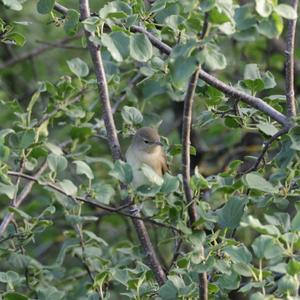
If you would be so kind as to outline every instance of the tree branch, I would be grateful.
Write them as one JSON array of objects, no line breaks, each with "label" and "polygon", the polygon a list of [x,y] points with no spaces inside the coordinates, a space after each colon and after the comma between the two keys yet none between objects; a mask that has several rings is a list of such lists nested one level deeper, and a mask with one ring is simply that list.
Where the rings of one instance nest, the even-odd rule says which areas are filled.
[{"label": "tree branch", "polygon": [[[106,205],[100,203],[95,200],[80,196],[73,196],[67,193],[61,188],[53,183],[49,182],[43,182],[39,181],[39,176],[36,175],[34,176],[18,172],[8,171],[7,175],[15,177],[20,177],[30,181],[33,185],[34,182],[39,184],[39,185],[47,187],[55,191],[76,201],[83,202],[102,209],[111,213],[114,213],[140,221],[144,221],[162,227],[167,228],[171,230],[175,230],[176,232],[181,233],[181,231],[172,225],[162,223],[154,220],[150,218],[145,218],[138,216],[122,211],[124,209],[128,207],[128,204],[122,205],[119,207],[113,207]],[[18,204],[17,208],[21,204],[22,203]]]},{"label": "tree branch", "polygon": [[[104,120],[109,144],[112,154],[114,160],[121,159],[121,151],[116,129],[112,113],[105,73],[100,50],[90,41],[91,33],[85,30],[89,50],[93,63],[96,75],[99,92],[99,97],[103,110]],[[159,285],[163,285],[166,280],[166,275],[159,261],[155,252],[144,223],[138,218],[132,218],[135,227],[141,244],[142,245],[147,258],[148,264],[152,270]],[[90,16],[89,4],[88,0],[80,0],[80,12],[81,20],[84,20]],[[126,202],[130,203],[132,202],[129,197]],[[135,217],[139,217],[139,213],[136,213]],[[135,208],[133,205],[131,209]]]},{"label": "tree branch", "polygon": [[58,45],[64,45],[80,37],[82,35],[80,34],[79,34],[72,37],[67,37],[61,40],[56,42],[55,45],[49,44],[36,48],[26,53],[20,54],[21,55],[15,57],[0,64],[0,70],[10,67],[25,60],[33,58],[40,55],[45,52],[54,48]]},{"label": "tree branch", "polygon": [[[194,73],[191,77],[188,86],[187,92],[184,101],[183,119],[182,130],[182,165],[183,187],[188,208],[189,222],[189,227],[193,228],[194,224],[197,220],[197,216],[196,205],[193,199],[192,191],[189,184],[191,171],[190,168],[190,138],[192,122],[192,109],[195,92],[201,68],[201,65],[199,65]],[[204,300],[208,300],[208,289],[207,276],[206,272],[199,274],[199,299]],[[204,256],[204,248],[202,245],[199,250],[201,255]]]},{"label": "tree branch", "polygon": [[[266,103],[260,98],[249,95],[230,86],[219,80],[215,77],[209,74],[201,69],[199,73],[199,78],[206,82],[208,84],[223,92],[224,94],[237,100],[240,100],[257,109],[267,114],[273,119],[278,122],[284,125],[288,125],[289,123],[288,119],[282,114]],[[147,35],[151,43],[156,47],[162,52],[168,55],[171,55],[172,48],[161,41],[152,34],[148,32],[143,28],[139,26],[135,26],[130,30],[144,33],[147,32]]]},{"label": "tree branch", "polygon": [[[242,101],[255,108],[263,112],[279,123],[285,125],[289,125],[289,121],[287,117],[282,114],[271,106],[266,103],[260,98],[249,95],[230,86],[226,84],[220,80],[201,69],[198,77],[208,84],[216,88],[221,91],[228,96]],[[172,50],[172,48],[160,40],[151,33],[144,28],[140,26],[133,25],[129,28],[133,32],[137,32],[144,33],[149,39],[151,43],[163,53],[170,55]],[[57,3],[54,5],[54,9],[63,14],[67,14],[68,9]]]},{"label": "tree branch", "polygon": [[274,141],[289,131],[289,127],[284,127],[272,136],[268,141],[263,144],[263,149],[261,153],[256,160],[253,166],[246,171],[242,173],[248,173],[257,170],[260,163],[263,160],[266,153],[269,148]]},{"label": "tree branch", "polygon": [[[286,71],[285,79],[286,91],[287,107],[287,111],[288,117],[292,118],[296,116],[296,104],[294,88],[294,63],[295,65],[294,58],[295,38],[297,18],[294,20],[288,20],[287,37],[287,42],[285,54],[286,54],[285,73]],[[297,13],[298,0],[292,0],[291,5]]]},{"label": "tree branch", "polygon": [[61,105],[57,106],[54,110],[48,113],[43,115],[43,116],[35,125],[35,127],[38,127],[51,118],[55,116],[58,112],[62,111],[65,107],[76,103],[80,101],[85,91],[85,89],[80,90],[77,95],[72,99],[67,101]]},{"label": "tree branch", "polygon": [[227,85],[213,76],[209,74],[202,70],[200,70],[199,78],[214,87],[221,91],[228,96],[237,100],[240,100],[268,115],[273,119],[283,125],[288,125],[289,121],[287,117],[282,114],[271,106],[266,103],[261,99],[247,94],[232,87]]},{"label": "tree branch", "polygon": [[201,66],[197,66],[197,69],[191,77],[189,82],[188,87],[184,101],[183,119],[182,132],[182,165],[183,185],[186,201],[188,206],[189,222],[190,227],[193,227],[193,223],[197,220],[196,206],[193,200],[192,190],[189,185],[190,179],[190,172],[191,174],[190,165],[190,134],[192,122],[192,107],[197,83]]},{"label": "tree branch", "polygon": [[[24,187],[22,191],[19,195],[14,202],[14,203],[13,207],[18,208],[23,202],[29,194],[31,192],[34,182],[34,181],[38,181],[38,179],[46,169],[47,167],[47,161],[45,161],[41,166],[33,177],[31,178],[35,180],[33,180],[27,183]],[[3,235],[7,227],[12,220],[14,216],[14,213],[8,213],[4,218],[0,226],[0,237]],[[19,177],[17,174],[18,178],[22,177],[20,173]]]}]

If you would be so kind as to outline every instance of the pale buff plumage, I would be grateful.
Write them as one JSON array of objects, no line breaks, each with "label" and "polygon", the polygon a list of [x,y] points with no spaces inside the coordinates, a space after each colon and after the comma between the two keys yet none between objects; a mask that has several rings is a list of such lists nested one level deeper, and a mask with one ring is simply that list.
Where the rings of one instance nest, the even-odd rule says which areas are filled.
[{"label": "pale buff plumage", "polygon": [[132,142],[128,149],[126,153],[126,157],[127,161],[131,166],[133,171],[133,181],[132,183],[134,187],[137,187],[148,183],[148,179],[146,178],[141,170],[142,165],[145,164],[151,167],[155,171],[157,175],[162,176],[168,169],[168,167],[165,154],[160,141],[160,137],[158,133],[155,129],[148,127],[143,127],[137,131],[135,135],[132,140]]}]

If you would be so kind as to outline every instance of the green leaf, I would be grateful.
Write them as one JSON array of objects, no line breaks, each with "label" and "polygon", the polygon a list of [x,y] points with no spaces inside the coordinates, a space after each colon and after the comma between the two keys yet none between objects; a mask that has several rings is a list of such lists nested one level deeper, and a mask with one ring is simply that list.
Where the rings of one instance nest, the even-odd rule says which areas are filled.
[{"label": "green leaf", "polygon": [[161,186],[163,183],[163,178],[156,173],[149,165],[145,164],[144,163],[141,167],[141,169],[143,173],[150,183]]},{"label": "green leaf", "polygon": [[255,292],[257,293],[253,293],[250,298],[250,300],[265,300],[265,295],[259,292]]},{"label": "green leaf", "polygon": [[8,292],[3,295],[3,300],[27,300],[28,298],[28,297],[19,293],[15,292]]},{"label": "green leaf", "polygon": [[136,33],[130,36],[130,38],[129,49],[130,47],[130,56],[134,59],[140,62],[146,62],[152,57],[153,53],[152,45],[148,38],[145,34],[141,33]]},{"label": "green leaf", "polygon": [[287,268],[287,272],[291,275],[293,276],[296,275],[300,274],[300,262],[298,260],[292,259],[288,262]]},{"label": "green leaf", "polygon": [[281,34],[283,30],[283,19],[279,16],[277,14],[273,13],[271,18],[265,19],[264,19],[258,24],[257,29],[259,33],[265,36],[270,39],[274,38],[278,38]]},{"label": "green leaf", "polygon": [[252,248],[257,258],[262,259],[262,258],[271,259],[278,257],[281,257],[282,253],[282,251],[279,245],[275,244],[275,243],[272,237],[264,235],[260,235],[262,236],[257,237],[253,243]]},{"label": "green leaf", "polygon": [[46,286],[48,287],[38,287],[36,290],[38,299],[41,300],[51,300],[55,299],[56,300],[60,300],[64,298],[65,294],[65,292],[57,290],[55,287],[51,286]]},{"label": "green leaf", "polygon": [[297,231],[299,231],[300,229],[300,210],[299,210],[294,217],[291,223],[291,226],[292,230]]},{"label": "green leaf", "polygon": [[256,230],[258,232],[263,234],[267,234],[277,236],[281,235],[279,230],[276,226],[268,224],[267,225],[263,225],[258,219],[250,215],[246,218],[245,222],[242,223],[242,226],[249,226]]},{"label": "green leaf", "polygon": [[67,195],[74,196],[77,194],[77,188],[72,181],[68,180],[69,179],[64,179],[64,180],[59,182],[59,184],[60,186]]},{"label": "green leaf", "polygon": [[188,82],[190,78],[196,69],[197,65],[197,60],[193,57],[187,57],[189,58],[182,57],[178,57],[173,64],[170,65],[172,82],[175,87],[180,90],[185,90]]},{"label": "green leaf", "polygon": [[217,47],[213,47],[211,46],[209,47],[207,46],[201,51],[200,56],[200,62],[203,58],[205,67],[212,71],[217,70],[221,70],[225,68],[227,64],[226,57],[221,53]]},{"label": "green leaf", "polygon": [[[146,197],[153,197],[159,192],[160,188],[160,186],[158,185],[149,185],[150,183],[149,181],[149,184],[144,184],[140,186],[136,189],[137,194]],[[150,209],[147,206],[148,210]]]},{"label": "green leaf", "polygon": [[70,9],[69,9],[65,18],[64,26],[64,30],[68,35],[72,36],[76,34],[79,22],[79,14],[76,10]]},{"label": "green leaf", "polygon": [[180,32],[179,31],[184,29],[184,25],[183,25],[185,20],[182,16],[178,15],[171,15],[167,17],[164,22],[166,23],[166,25],[170,27],[176,33]]},{"label": "green leaf", "polygon": [[109,34],[105,34],[105,33],[101,35],[101,41],[102,43],[107,49],[114,59],[118,62],[122,62],[124,58],[126,58],[129,54],[129,38],[125,33],[121,32],[113,32]]},{"label": "green leaf", "polygon": [[99,11],[99,15],[102,19],[109,18],[125,18],[130,15],[132,14],[132,8],[126,3],[122,1],[112,1],[107,4]]},{"label": "green leaf", "polygon": [[238,288],[240,283],[240,276],[236,273],[232,271],[230,274],[222,274],[222,275],[218,280],[218,286],[223,288],[226,290],[233,290]]},{"label": "green leaf", "polygon": [[132,182],[133,178],[133,174],[131,166],[123,161],[119,160],[117,160],[114,165],[114,167],[109,173],[110,175],[124,183],[126,183],[128,184]]},{"label": "green leaf", "polygon": [[236,24],[236,29],[240,31],[244,31],[251,28],[252,27],[256,26],[257,21],[254,14],[253,13],[253,9],[252,3],[247,4],[249,5],[243,5],[239,7],[236,8],[235,11],[234,19]]},{"label": "green leaf", "polygon": [[13,199],[14,196],[17,190],[17,187],[14,185],[8,185],[0,182],[0,194],[3,194],[7,196],[8,198]]},{"label": "green leaf", "polygon": [[82,161],[80,161],[76,160],[78,161],[73,161],[74,164],[76,164],[76,174],[81,175],[85,175],[88,179],[92,180],[94,177],[93,172],[89,166],[89,165]]},{"label": "green leaf", "polygon": [[269,17],[269,16],[272,12],[273,8],[272,6],[272,2],[268,0],[256,0],[256,10],[258,14],[265,18]]},{"label": "green leaf", "polygon": [[289,136],[292,142],[292,146],[291,144],[290,148],[295,150],[300,151],[300,126],[295,126],[297,127],[292,128],[289,133]]},{"label": "green leaf", "polygon": [[278,290],[281,294],[282,293],[289,295],[298,295],[299,283],[297,276],[292,276],[288,274],[287,274],[278,280]]},{"label": "green leaf", "polygon": [[29,220],[33,218],[28,214],[18,208],[14,207],[9,207],[9,211],[16,214],[17,215],[21,217],[21,218],[25,220]]},{"label": "green leaf", "polygon": [[251,252],[243,245],[239,246],[237,246],[231,245],[233,246],[229,246],[225,247],[224,252],[228,254],[231,258],[234,263],[243,263],[248,264],[251,262],[252,258]]},{"label": "green leaf", "polygon": [[121,114],[123,119],[126,123],[136,125],[142,123],[143,119],[143,115],[141,113],[138,109],[134,107],[124,106],[122,109]]},{"label": "green leaf", "polygon": [[4,141],[4,138],[8,135],[16,132],[12,129],[10,128],[6,128],[8,129],[4,129],[0,130],[0,141]]},{"label": "green leaf", "polygon": [[280,4],[274,7],[274,11],[280,16],[286,19],[291,19],[293,20],[297,18],[297,13],[294,8],[289,5],[285,4]]},{"label": "green leaf", "polygon": [[63,156],[52,153],[48,155],[47,160],[48,165],[51,171],[55,172],[56,173],[63,171],[67,168],[68,162],[66,158]]},{"label": "green leaf", "polygon": [[39,0],[39,2],[37,4],[37,11],[41,14],[47,14],[51,12],[54,6],[55,2],[55,0]]},{"label": "green leaf", "polygon": [[244,176],[245,184],[251,189],[255,189],[263,192],[270,193],[275,194],[273,193],[278,193],[278,188],[274,187],[271,183],[264,179],[260,174],[252,172]]},{"label": "green leaf", "polygon": [[84,230],[83,233],[85,234],[91,239],[95,241],[101,245],[108,246],[108,243],[106,241],[99,237],[94,233],[92,231]]},{"label": "green leaf", "polygon": [[97,30],[99,23],[100,25],[100,21],[99,17],[93,17],[95,16],[91,17],[90,17],[81,22],[84,26],[84,29],[88,31],[89,32],[95,32]]},{"label": "green leaf", "polygon": [[2,0],[3,4],[13,10],[18,11],[22,10],[23,7],[21,3],[24,1],[18,0]]},{"label": "green leaf", "polygon": [[95,200],[101,203],[108,204],[110,203],[111,198],[115,195],[115,191],[111,185],[107,184],[100,183],[98,184],[93,186],[94,191],[95,195]]},{"label": "green leaf", "polygon": [[172,300],[177,299],[177,290],[174,284],[171,280],[168,280],[160,287],[159,292],[159,296],[164,300]]},{"label": "green leaf", "polygon": [[98,220],[98,217],[92,216],[86,216],[70,215],[66,215],[66,220],[71,223],[74,224],[83,224],[87,222],[94,222]]},{"label": "green leaf", "polygon": [[178,189],[179,185],[179,182],[178,177],[170,175],[171,174],[166,173],[163,178],[164,180],[162,186],[161,184],[160,192],[166,194],[168,194],[174,192]]},{"label": "green leaf", "polygon": [[272,73],[268,71],[262,74],[262,79],[264,83],[264,89],[270,89],[275,87],[276,86],[276,82],[274,77]]},{"label": "green leaf", "polygon": [[21,47],[25,44],[26,40],[24,36],[21,33],[17,32],[13,32],[11,33],[6,35],[6,38],[9,40],[14,42],[17,46]]},{"label": "green leaf", "polygon": [[224,205],[225,206],[217,211],[218,218],[218,222],[222,227],[223,228],[235,229],[240,223],[240,221],[244,213],[244,209],[247,202],[247,199],[242,199],[238,197],[233,197]]},{"label": "green leaf", "polygon": [[10,140],[13,148],[14,147],[15,147],[19,149],[25,149],[31,146],[35,141],[35,131],[31,129],[30,130],[22,131],[10,136]]},{"label": "green leaf", "polygon": [[248,64],[245,66],[244,73],[244,79],[254,80],[257,79],[261,79],[261,75],[258,67],[257,64]]},{"label": "green leaf", "polygon": [[265,134],[269,136],[272,136],[278,132],[278,129],[271,123],[261,122],[257,124],[256,123],[256,127]]},{"label": "green leaf", "polygon": [[89,74],[89,70],[87,65],[84,61],[79,58],[74,58],[74,59],[67,61],[69,68],[76,76],[81,77],[85,77]]}]

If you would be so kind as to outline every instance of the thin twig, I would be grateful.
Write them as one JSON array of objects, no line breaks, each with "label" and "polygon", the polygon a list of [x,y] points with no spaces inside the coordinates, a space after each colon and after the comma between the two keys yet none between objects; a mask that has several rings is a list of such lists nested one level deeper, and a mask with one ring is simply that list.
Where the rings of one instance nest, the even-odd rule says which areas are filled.
[{"label": "thin twig", "polygon": [[122,92],[120,97],[117,102],[113,105],[112,110],[112,114],[114,114],[117,110],[120,105],[126,98],[127,94],[126,95],[126,91],[129,87],[129,89],[136,85],[136,83],[140,81],[144,76],[140,73],[137,73],[128,83],[128,85],[126,89]]},{"label": "thin twig", "polygon": [[176,243],[174,253],[171,261],[168,268],[168,272],[171,269],[177,260],[177,259],[180,255],[181,253],[180,248],[181,250],[182,241],[183,243],[182,239],[179,239],[178,243],[177,241]]},{"label": "thin twig", "polygon": [[75,50],[86,51],[86,48],[85,48],[78,46],[71,46],[62,44],[58,42],[50,42],[38,40],[36,40],[36,44],[37,43],[45,45],[48,45],[52,47],[53,48],[59,48],[71,50]]},{"label": "thin twig", "polygon": [[[88,46],[93,63],[96,75],[99,92],[99,98],[103,111],[104,124],[105,124],[108,140],[113,159],[117,160],[122,158],[120,146],[114,121],[109,96],[107,82],[101,55],[99,50],[90,39],[92,33],[85,31]],[[148,264],[154,273],[154,275],[159,285],[163,285],[167,279],[164,271],[158,259],[143,221],[136,218],[132,218],[135,227],[141,244],[146,255]],[[80,0],[80,15],[82,21],[90,17],[89,0]],[[130,198],[128,198],[127,203],[131,203],[132,202]],[[135,216],[139,217],[139,212]],[[134,205],[130,208],[134,209]]]},{"label": "thin twig", "polygon": [[72,105],[80,101],[86,89],[82,89],[82,90],[78,92],[76,96],[70,100],[66,101],[65,103],[61,104],[54,109],[54,110],[49,113],[43,115],[43,117],[34,125],[37,127],[38,127],[48,120],[55,116],[58,112],[62,111],[66,106]]},{"label": "thin twig", "polygon": [[[190,79],[186,95],[184,101],[183,121],[182,128],[182,167],[183,183],[183,187],[188,208],[189,222],[189,226],[192,228],[197,219],[196,203],[194,202],[191,188],[189,184],[190,180],[190,137],[192,121],[192,108],[197,82],[199,77],[199,73],[201,69],[201,65],[199,65],[194,73]],[[204,300],[208,300],[208,285],[206,272],[199,274],[199,299]],[[199,249],[201,256],[204,256],[204,248],[202,245]]]},{"label": "thin twig", "polygon": [[190,172],[191,174],[190,166],[190,134],[192,122],[192,106],[199,74],[201,66],[197,66],[197,68],[193,75],[192,75],[188,85],[188,87],[184,101],[183,119],[182,132],[182,165],[183,185],[186,201],[188,205],[189,223],[190,227],[192,227],[194,222],[197,220],[196,206],[193,200],[192,190],[189,185],[190,179]]},{"label": "thin twig", "polygon": [[[95,279],[89,265],[85,252],[86,246],[85,248],[85,243],[82,230],[82,225],[78,224],[75,225],[75,230],[76,230],[80,238],[80,242],[82,253],[81,259],[79,255],[78,256],[87,272],[88,276],[89,276],[93,286]],[[96,287],[96,289],[99,295],[100,299],[104,299],[103,298],[102,290],[98,287]]]},{"label": "thin twig", "polygon": [[207,12],[205,12],[204,16],[204,20],[202,30],[200,34],[200,38],[202,41],[205,37],[208,31],[209,21],[208,23],[209,13]]},{"label": "thin twig", "polygon": [[267,151],[273,142],[280,137],[289,131],[289,127],[284,127],[271,137],[268,141],[263,144],[263,149],[261,153],[256,160],[254,164],[254,165],[244,172],[242,173],[248,173],[254,171],[255,171],[258,169],[259,165],[264,158],[265,155]]},{"label": "thin twig", "polygon": [[[287,44],[285,54],[286,54],[285,71],[286,72],[285,79],[286,91],[287,107],[287,111],[288,117],[292,118],[296,116],[296,104],[294,86],[294,56],[295,40],[296,28],[297,18],[293,20],[288,20],[287,37]],[[298,0],[292,0],[291,5],[297,13]]]},{"label": "thin twig", "polygon": [[[38,180],[42,173],[46,170],[47,166],[47,162],[45,161],[40,167],[34,176],[31,177],[35,180],[33,180],[27,183],[24,187],[22,191],[19,195],[14,202],[14,203],[13,207],[18,208],[23,202],[29,194],[31,192],[34,182]],[[1,225],[0,226],[0,237],[3,235],[7,227],[12,220],[15,214],[11,212],[6,215],[2,221]],[[23,177],[20,175],[16,177]]]},{"label": "thin twig", "polygon": [[[21,55],[15,57],[0,64],[0,70],[10,67],[25,60],[38,56],[45,52],[54,48],[54,46],[52,45],[41,45],[43,46],[34,49],[26,53],[20,54]],[[64,45],[80,37],[82,35],[80,34],[79,34],[72,37],[67,37],[55,43],[55,44]]]},{"label": "thin twig", "polygon": [[[192,190],[190,186],[191,163],[190,160],[190,141],[192,125],[192,111],[195,93],[198,80],[201,69],[201,65],[198,65],[195,71],[191,77],[188,86],[186,94],[184,101],[184,105],[182,127],[182,163],[183,187],[188,208],[189,222],[189,227],[193,229],[197,218],[196,204],[193,198]],[[199,300],[208,300],[208,287],[207,276],[206,272],[199,274]],[[202,40],[206,36],[208,29],[208,15],[206,13],[202,30],[200,36]],[[204,256],[204,248],[202,245],[199,249],[201,256]]]},{"label": "thin twig", "polygon": [[121,205],[120,207],[113,207],[106,205],[100,203],[92,199],[87,196],[86,197],[78,196],[73,196],[66,193],[63,189],[51,182],[41,182],[37,175],[33,176],[27,174],[11,171],[7,171],[9,176],[17,177],[21,177],[28,180],[33,183],[35,182],[42,186],[47,187],[76,201],[83,202],[110,212],[119,214],[123,216],[132,218],[138,220],[148,222],[155,225],[173,230],[181,234],[181,231],[174,226],[156,221],[150,218],[145,218],[138,216],[122,211],[124,209],[128,207],[128,204]]}]

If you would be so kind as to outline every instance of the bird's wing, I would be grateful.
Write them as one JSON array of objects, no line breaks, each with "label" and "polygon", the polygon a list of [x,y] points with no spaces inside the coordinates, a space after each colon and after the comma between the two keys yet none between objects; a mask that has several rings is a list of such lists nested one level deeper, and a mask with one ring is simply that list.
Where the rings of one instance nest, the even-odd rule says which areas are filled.
[{"label": "bird's wing", "polygon": [[162,157],[161,162],[161,170],[163,175],[169,170],[169,166],[167,162],[167,158],[165,153],[162,149],[162,154],[164,154],[160,157]]}]

